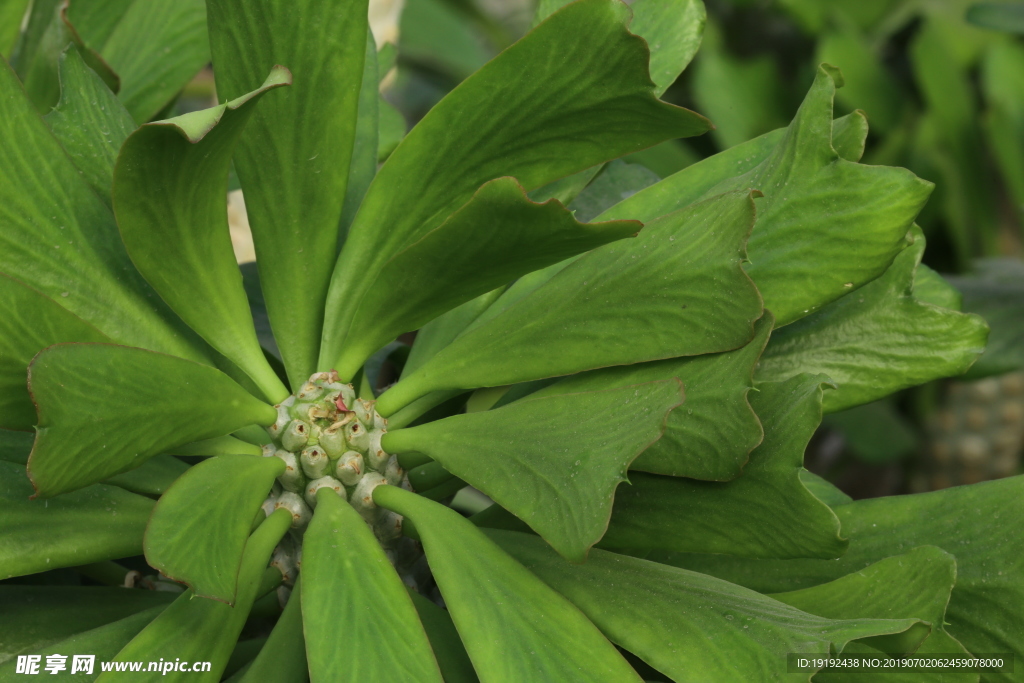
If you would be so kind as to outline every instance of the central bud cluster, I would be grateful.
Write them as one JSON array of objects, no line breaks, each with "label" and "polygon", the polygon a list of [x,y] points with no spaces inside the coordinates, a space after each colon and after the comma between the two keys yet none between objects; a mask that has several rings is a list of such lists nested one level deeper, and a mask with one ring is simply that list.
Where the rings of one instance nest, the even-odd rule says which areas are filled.
[{"label": "central bud cluster", "polygon": [[407,478],[396,457],[385,452],[380,444],[388,423],[374,409],[374,402],[357,398],[352,385],[340,382],[336,371],[315,373],[296,393],[277,405],[278,419],[268,430],[273,442],[262,447],[264,456],[282,458],[286,468],[262,506],[267,515],[283,507],[292,515],[292,530],[277,548],[272,563],[281,570],[287,583],[293,583],[301,562],[301,538],[315,508],[317,490],[326,487],[331,488],[351,505],[366,521],[394,563],[401,564],[401,517],[393,512],[377,507],[371,494],[377,486],[388,484],[409,487]]}]

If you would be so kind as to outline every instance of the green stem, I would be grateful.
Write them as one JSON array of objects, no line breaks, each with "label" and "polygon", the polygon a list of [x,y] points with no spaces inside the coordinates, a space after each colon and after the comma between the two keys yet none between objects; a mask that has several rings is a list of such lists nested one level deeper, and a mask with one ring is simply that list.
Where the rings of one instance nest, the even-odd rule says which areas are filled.
[{"label": "green stem", "polygon": [[394,389],[394,387],[383,394],[375,406],[379,414],[388,419],[388,429],[399,429],[410,424],[430,410],[461,394],[464,390],[445,390],[432,392],[407,404],[389,414],[381,411],[381,402],[386,402],[388,397]]}]

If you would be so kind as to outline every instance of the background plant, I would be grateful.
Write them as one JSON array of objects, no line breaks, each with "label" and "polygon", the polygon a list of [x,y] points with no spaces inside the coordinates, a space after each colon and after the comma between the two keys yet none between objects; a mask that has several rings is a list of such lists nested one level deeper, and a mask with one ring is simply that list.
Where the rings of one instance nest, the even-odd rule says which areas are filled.
[{"label": "background plant", "polygon": [[[710,128],[704,117],[657,100],[697,50],[704,16],[699,2],[634,4],[633,11],[609,0],[542,6],[537,27],[436,104],[377,169],[381,133],[377,53],[367,36],[365,4],[339,2],[317,14],[283,3],[209,1],[206,22],[221,106],[136,127],[159,112],[132,113],[101,77],[103,49],[82,38],[59,50],[60,100],[44,121],[10,68],[0,74],[4,133],[2,237],[4,527],[0,549],[5,653],[95,651],[101,660],[209,659],[221,675],[257,680],[731,680],[772,676],[788,651],[1013,652],[1021,641],[1019,554],[1011,532],[1020,519],[1020,478],[923,495],[855,502],[801,467],[803,451],[823,415],[968,368],[984,347],[986,327],[921,260],[925,237],[913,224],[932,187],[903,169],[858,164],[869,129],[860,112],[832,119],[839,70],[822,65],[792,123],[650,184],[651,176],[609,160]],[[405,485],[314,487],[305,502],[286,497],[288,452],[301,451],[302,466],[335,458],[322,420],[345,422],[344,443],[364,458],[380,457],[381,480],[407,469]],[[260,282],[240,278],[228,239],[224,193],[232,161],[247,198]],[[399,381],[371,403],[382,346],[418,328]],[[116,585],[141,551],[151,567],[189,587],[155,576],[140,583],[163,591],[45,584],[71,575]],[[469,483],[497,503],[467,518],[450,497]],[[273,357],[249,310],[258,290],[281,357]],[[422,542],[429,575],[414,543],[388,536],[385,510],[402,515],[402,532]],[[319,434],[296,441],[300,404]],[[282,613],[272,609],[282,582],[294,587]],[[52,16],[78,30],[72,6]],[[356,424],[380,438],[379,448],[351,430]]]}]

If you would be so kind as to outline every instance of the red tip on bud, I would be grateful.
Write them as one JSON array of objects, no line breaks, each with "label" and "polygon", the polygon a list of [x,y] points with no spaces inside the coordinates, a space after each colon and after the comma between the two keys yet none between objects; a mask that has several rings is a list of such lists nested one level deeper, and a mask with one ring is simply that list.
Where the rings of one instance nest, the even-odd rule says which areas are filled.
[{"label": "red tip on bud", "polygon": [[339,394],[335,400],[335,405],[339,411],[348,412],[349,410],[345,404],[341,395]]}]

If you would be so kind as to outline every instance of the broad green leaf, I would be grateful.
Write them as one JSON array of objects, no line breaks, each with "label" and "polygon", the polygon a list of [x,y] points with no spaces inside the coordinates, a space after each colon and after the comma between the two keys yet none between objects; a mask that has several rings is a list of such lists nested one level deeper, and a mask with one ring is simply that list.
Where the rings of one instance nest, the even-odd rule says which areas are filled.
[{"label": "broad green leaf", "polygon": [[801,375],[784,382],[759,384],[750,401],[764,428],[764,441],[752,452],[741,476],[729,482],[707,482],[637,473],[631,474],[630,485],[619,490],[608,531],[601,543],[602,547],[633,549],[653,548],[729,554],[744,557],[809,557],[832,558],[842,555],[847,541],[840,537],[840,525],[834,513],[808,491],[800,480],[804,450],[821,420],[822,376]]},{"label": "broad green leaf", "polygon": [[9,58],[19,34],[20,26],[24,15],[30,5],[30,0],[1,0],[0,5],[0,54],[5,58]]},{"label": "broad green leaf", "polygon": [[[956,562],[953,556],[934,546],[921,546],[901,555],[884,559],[859,571],[819,586],[771,595],[775,599],[812,614],[835,619],[876,618],[884,619],[919,618],[930,624],[930,635],[913,653],[917,656],[946,653],[966,654],[964,647],[944,630],[944,615],[956,577]],[[887,671],[849,672],[834,670],[819,673],[814,680],[851,683],[892,682],[910,680],[957,681],[978,681],[978,674],[949,671],[922,673],[899,673]],[[882,655],[879,651],[863,643],[854,643],[844,652],[876,656]]]},{"label": "broad green leaf", "polygon": [[962,293],[964,310],[982,316],[990,328],[988,342],[982,355],[967,374],[972,377],[981,377],[1009,372],[1024,367],[1024,266],[1016,259],[983,260],[976,263],[975,272],[963,276],[951,278],[951,283]]},{"label": "broad green leaf", "polygon": [[35,436],[34,433],[0,429],[0,460],[7,462],[23,465],[27,464],[28,457],[30,453]]},{"label": "broad green leaf", "polygon": [[[661,96],[687,66],[700,46],[706,19],[706,12],[702,0],[638,0],[629,5],[634,17],[628,26],[631,32],[645,39],[650,50],[650,76],[656,87],[656,95]],[[534,19],[535,25],[571,1],[570,0],[540,0]]]},{"label": "broad green leaf", "polygon": [[[514,178],[499,178],[482,186],[469,202],[452,214],[445,222],[393,257],[383,266],[371,287],[355,307],[350,328],[353,342],[346,347],[337,364],[339,375],[352,376],[373,352],[401,333],[414,330],[445,312],[528,273],[611,242],[636,235],[642,225],[634,220],[594,224],[582,224],[556,200],[538,204],[531,201]],[[486,226],[490,233],[485,239],[478,234],[480,226]]]},{"label": "broad green leaf", "polygon": [[931,380],[963,373],[984,350],[987,330],[982,318],[940,308],[916,299],[913,292],[914,272],[924,251],[924,237],[918,234],[913,245],[901,252],[882,276],[832,303],[820,311],[776,332],[764,352],[757,373],[758,380],[781,381],[802,373],[823,373],[837,384],[837,391],[826,394],[823,405],[826,412],[833,412],[879,399],[895,391]]},{"label": "broad green leaf", "polygon": [[444,0],[407,0],[403,9],[398,32],[401,57],[428,68],[440,72],[455,82],[461,81],[481,67],[491,55],[463,13]]},{"label": "broad green leaf", "polygon": [[120,146],[135,129],[133,120],[120,102],[98,75],[88,67],[77,49],[71,45],[60,55],[59,66],[61,93],[57,107],[44,117],[54,135],[87,181],[103,200],[108,202],[111,195],[115,163]]},{"label": "broad green leaf", "polygon": [[609,244],[583,255],[527,296],[482,323],[482,318],[431,360],[382,395],[377,407],[383,416],[431,390],[505,385],[604,367],[729,350],[745,345],[752,338],[753,324],[763,313],[759,293],[741,267],[746,239],[754,219],[754,204],[748,191],[718,196],[647,224],[636,238]]},{"label": "broad green leaf", "polygon": [[537,392],[534,397],[587,391],[632,385],[675,377],[684,384],[686,403],[670,412],[664,436],[641,453],[629,469],[678,477],[722,481],[738,477],[750,453],[764,438],[761,423],[748,402],[748,394],[753,386],[754,368],[771,332],[773,320],[768,313],[757,325],[754,339],[735,351],[594,370],[567,378]]},{"label": "broad green leaf", "polygon": [[156,455],[143,463],[138,467],[105,480],[104,483],[113,485],[138,494],[157,497],[161,495],[183,474],[189,469],[189,465],[182,461],[170,455]]},{"label": "broad green leaf", "polygon": [[0,579],[22,576],[38,572],[108,559],[139,555],[142,548],[143,533],[154,503],[149,499],[113,486],[99,484],[49,500],[29,500],[34,492],[22,466],[0,461]]},{"label": "broad green leaf", "polygon": [[[141,124],[149,120],[168,105],[189,80],[211,59],[206,23],[206,3],[202,0],[136,0],[125,11],[103,45],[99,53],[120,77],[121,85],[118,96],[137,124]],[[116,9],[118,2],[109,9]]]},{"label": "broad green leaf", "polygon": [[303,540],[302,616],[311,680],[315,682],[351,680],[379,681],[442,682],[441,674],[412,601],[379,542],[362,517],[329,488],[318,493],[315,513]]},{"label": "broad green leaf", "polygon": [[864,155],[869,128],[868,118],[863,111],[857,110],[848,115],[833,121],[832,145],[836,152],[841,158],[851,162],[859,162]]},{"label": "broad green leaf", "polygon": [[985,131],[987,135],[990,149],[999,166],[1002,180],[1018,211],[1017,216],[1024,216],[1024,47],[1016,42],[993,41],[984,58],[981,75],[982,87],[988,108]]},{"label": "broad green leaf", "polygon": [[234,607],[212,599],[195,597],[190,589],[182,594],[118,653],[115,662],[154,661],[161,659],[170,662],[177,660],[211,662],[210,670],[204,673],[190,672],[174,672],[169,676],[164,672],[131,673],[129,679],[114,672],[101,674],[97,681],[104,683],[121,680],[142,681],[198,681],[202,683],[214,683],[219,680],[266,576],[273,574],[280,580],[279,570],[267,566],[274,548],[291,525],[291,516],[287,511],[277,510],[266,519],[248,539],[238,577],[238,590]]},{"label": "broad green leaf", "polygon": [[[213,456],[229,454],[260,456],[262,452],[260,446],[232,436],[222,436],[189,443],[171,448],[170,452],[174,455],[197,456]],[[270,443],[270,438],[262,427],[251,426],[258,431],[266,438],[262,443]]]},{"label": "broad green leaf", "polygon": [[18,25],[19,35],[10,54],[10,64],[16,71],[20,78],[25,78],[39,49],[45,32],[52,21],[60,4],[60,0],[34,0],[31,7],[27,7],[25,12],[15,20]]},{"label": "broad green leaf", "polygon": [[[657,100],[647,70],[648,50],[643,40],[627,32],[628,7],[612,0],[581,0],[561,9],[458,86],[417,124],[377,174],[349,231],[349,236],[335,269],[329,293],[320,365],[332,368],[348,340],[353,309],[389,259],[431,231],[468,200],[483,183],[501,176],[514,176],[528,190],[670,138],[684,137],[704,132],[710,124],[703,117]],[[495,119],[495,110],[508,113]]]},{"label": "broad green leaf", "polygon": [[406,121],[402,113],[381,96],[378,101],[379,123],[378,137],[377,160],[380,163],[384,162],[397,147],[407,133],[407,126]]},{"label": "broad green leaf", "polygon": [[448,612],[420,593],[407,589],[429,640],[445,683],[478,683],[478,678],[452,619]]},{"label": "broad green leaf", "polygon": [[223,185],[236,143],[262,96],[269,90],[291,83],[291,75],[285,68],[274,68],[260,88],[225,104],[142,126],[126,140],[120,152],[114,176],[113,199],[120,232],[133,263],[172,309],[210,344],[247,373],[272,403],[282,400],[289,394],[265,359],[258,342],[232,247],[227,223],[226,198]]},{"label": "broad green leaf", "polygon": [[67,12],[69,20],[86,43],[95,50],[101,50],[119,23],[124,17],[128,9],[136,0],[75,0],[69,3]]},{"label": "broad green leaf", "polygon": [[248,424],[273,424],[277,410],[255,398],[218,370],[182,359],[133,348],[102,344],[64,344],[51,347],[36,357],[29,369],[30,390],[39,410],[37,437],[27,469],[38,494],[47,497],[70,491],[136,467],[150,457],[190,442],[223,435]]},{"label": "broad green leaf", "polygon": [[627,163],[621,160],[613,160],[607,164],[588,186],[576,197],[568,207],[579,221],[590,221],[615,204],[658,181],[659,177],[652,171],[637,163]]},{"label": "broad green leaf", "polygon": [[301,577],[296,579],[290,597],[268,638],[258,654],[239,679],[239,683],[264,683],[269,680],[278,683],[306,683],[309,679],[309,675],[303,630],[300,593],[301,589]]},{"label": "broad green leaf", "polygon": [[804,485],[816,498],[832,508],[852,502],[852,498],[844,492],[832,484],[822,477],[807,470],[800,470],[800,480]]},{"label": "broad green leaf", "polygon": [[919,263],[914,275],[913,294],[919,301],[947,309],[959,312],[963,311],[963,295],[938,273],[923,263]]},{"label": "broad green leaf", "polygon": [[[100,330],[113,340],[206,362],[202,342],[169,311],[135,269],[125,251],[110,210],[85,181],[26,98],[13,71],[6,64],[0,65],[0,137],[6,142],[0,146],[0,272],[13,275]],[[24,163],[33,159],[30,170]]]},{"label": "broad green leaf", "polygon": [[1004,31],[1019,34],[1024,34],[1024,8],[1012,3],[998,2],[976,2],[968,8],[966,16],[967,21],[981,27],[1000,31]]},{"label": "broad green leaf", "polygon": [[125,589],[116,587],[4,585],[0,588],[0,608],[5,617],[0,627],[0,641],[3,645],[0,662],[6,661],[21,653],[34,653],[54,643],[94,628],[115,622],[131,615],[168,605],[175,596],[164,592]]},{"label": "broad green leaf", "polygon": [[302,385],[315,370],[329,281],[337,255],[339,228],[351,164],[368,35],[366,0],[257,0],[208,0],[211,41],[219,95],[236,98],[254,89],[277,63],[287,66],[294,75],[294,84],[284,95],[262,103],[240,141],[234,163],[246,195],[257,260],[271,323],[293,388]]},{"label": "broad green leaf", "polygon": [[[934,545],[956,556],[957,578],[946,613],[947,631],[971,653],[1015,653],[1019,662],[1024,650],[1024,555],[1019,552],[1019,529],[1024,522],[1024,476],[1015,477],[923,494],[867,499],[839,506],[835,510],[850,541],[848,552],[838,560],[739,560],[722,556],[679,554],[661,554],[657,559],[716,576],[762,592],[789,591],[818,585],[860,570],[871,564],[921,545]],[[1015,673],[985,673],[986,682],[1024,681],[1024,671],[1017,667]]]},{"label": "broad green leaf", "polygon": [[767,680],[784,668],[786,652],[829,654],[831,646],[840,652],[851,640],[896,634],[918,626],[917,643],[929,630],[916,619],[831,619],[809,614],[755,592],[711,577],[640,559],[597,550],[585,565],[571,565],[562,560],[537,538],[513,532],[489,530],[486,534],[539,578],[579,607],[611,640],[677,681],[744,681]]},{"label": "broad green leaf", "polygon": [[577,608],[503,551],[481,531],[455,511],[393,486],[381,486],[374,490],[374,501],[412,520],[422,541],[431,570],[476,671],[482,681],[548,682],[553,681],[640,681],[638,676],[612,645]]},{"label": "broad green leaf", "polygon": [[17,430],[30,430],[36,422],[36,411],[27,391],[27,368],[33,357],[41,350],[56,343],[77,341],[88,342],[102,342],[110,340],[94,327],[34,289],[8,276],[0,274],[0,427]]},{"label": "broad green leaf", "polygon": [[423,326],[418,332],[408,358],[402,371],[403,375],[409,375],[451,342],[504,292],[505,287],[499,287],[462,304],[452,309]]},{"label": "broad green leaf", "polygon": [[201,462],[184,473],[157,502],[146,530],[144,549],[148,563],[169,578],[189,585],[197,596],[234,604],[242,556],[254,518],[276,478],[284,472],[285,464],[282,459],[234,455],[222,455]]},{"label": "broad green leaf", "polygon": [[[88,653],[96,657],[92,676],[85,675],[82,671],[71,674],[73,658],[66,660],[68,667],[64,671],[55,674],[56,678],[48,680],[91,681],[100,674],[101,667],[98,663],[113,659],[119,651],[165,608],[163,604],[138,612],[109,623],[80,632],[42,647],[28,649],[25,654],[37,654],[42,656],[40,667],[45,672],[46,656],[51,654],[68,656],[68,653]],[[17,671],[17,658],[12,658],[0,666],[0,682],[26,680]],[[135,593],[144,593],[169,599],[174,597],[174,593],[145,591],[129,591]],[[130,592],[123,589],[115,589],[121,593]],[[55,612],[53,616],[60,616],[61,612]]]},{"label": "broad green leaf", "polygon": [[[384,110],[385,104],[379,92],[379,82],[390,66],[378,63],[380,58],[371,32],[368,27],[362,79],[357,110],[357,118],[345,197],[342,205],[340,243],[344,241],[349,226],[377,170],[379,141],[383,116],[387,116]],[[388,43],[384,46],[394,48],[394,44]]]},{"label": "broad green leaf", "polygon": [[499,409],[457,416],[386,434],[381,444],[388,452],[416,451],[434,459],[449,472],[482,491],[531,526],[560,553],[572,561],[584,561],[589,548],[600,539],[607,527],[617,486],[626,479],[628,465],[663,434],[669,412],[683,402],[682,386],[676,379],[617,388],[524,399]]},{"label": "broad green leaf", "polygon": [[826,415],[823,421],[824,426],[838,433],[844,441],[844,448],[862,462],[878,465],[896,463],[899,459],[909,456],[919,448],[920,437],[912,424],[898,412],[894,401],[887,398]]}]

